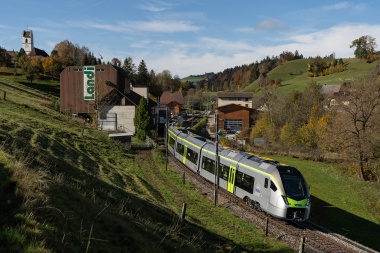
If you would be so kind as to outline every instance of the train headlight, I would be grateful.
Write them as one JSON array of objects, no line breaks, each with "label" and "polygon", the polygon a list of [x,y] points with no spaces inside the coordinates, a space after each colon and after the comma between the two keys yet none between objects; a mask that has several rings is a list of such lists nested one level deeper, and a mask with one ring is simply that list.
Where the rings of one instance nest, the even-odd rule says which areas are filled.
[{"label": "train headlight", "polygon": [[286,205],[289,205],[289,203],[286,196],[282,195],[281,195]]},{"label": "train headlight", "polygon": [[310,198],[307,198],[307,201],[306,206],[310,206]]}]

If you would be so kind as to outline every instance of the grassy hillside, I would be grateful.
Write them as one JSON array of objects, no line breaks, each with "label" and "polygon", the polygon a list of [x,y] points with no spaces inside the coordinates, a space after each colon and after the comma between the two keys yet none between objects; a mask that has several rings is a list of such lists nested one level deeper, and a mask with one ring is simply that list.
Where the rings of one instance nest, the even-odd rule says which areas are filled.
[{"label": "grassy hillside", "polygon": [[344,236],[360,242],[377,250],[380,250],[380,243],[378,239],[380,228],[380,183],[359,181],[343,173],[346,168],[340,170],[338,165],[319,162],[305,161],[299,159],[286,157],[270,156],[272,158],[283,163],[298,167],[306,179],[310,187],[312,196],[312,210],[310,219],[316,223]]},{"label": "grassy hillside", "polygon": [[[182,178],[175,172],[165,169],[165,161],[161,152],[155,152],[155,160],[147,154],[127,152],[122,146],[110,140],[106,134],[86,125],[79,119],[64,115],[54,110],[57,105],[59,83],[47,81],[30,84],[21,77],[14,77],[0,72],[0,252],[252,252],[293,252],[287,246],[263,235],[262,231],[246,224],[223,207],[213,207],[213,203],[205,198],[189,184],[182,185]],[[182,205],[185,201],[188,205],[186,223],[182,224],[178,223]],[[5,101],[2,93],[7,92]]]},{"label": "grassy hillside", "polygon": [[[307,65],[309,61],[308,59],[299,59],[301,60],[290,61],[283,64],[274,69],[268,73],[268,78],[275,80],[277,77],[282,79],[281,87],[278,88],[279,93],[288,93],[294,90],[303,90],[306,86],[310,80],[315,80],[317,83],[322,84],[331,85],[342,84],[345,82],[351,82],[355,80],[362,77],[370,70],[376,67],[379,62],[379,60],[369,64],[364,62],[363,60],[355,59],[345,59],[343,60],[346,65],[347,70],[342,72],[326,76],[313,78],[309,78],[307,72]],[[258,81],[256,80],[249,86],[244,89],[244,91],[249,92],[254,92],[258,90]]]}]

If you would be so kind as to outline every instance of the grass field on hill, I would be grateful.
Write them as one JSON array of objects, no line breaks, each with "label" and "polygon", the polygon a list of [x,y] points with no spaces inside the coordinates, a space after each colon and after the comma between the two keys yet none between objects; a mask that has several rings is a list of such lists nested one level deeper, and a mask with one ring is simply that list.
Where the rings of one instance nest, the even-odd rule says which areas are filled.
[{"label": "grass field on hill", "polygon": [[[0,193],[0,206],[2,212],[0,218],[0,252],[85,252],[88,246],[91,252],[196,252],[294,252],[283,244],[265,236],[262,231],[246,224],[222,207],[215,207],[189,184],[183,185],[181,176],[170,170],[166,171],[164,158],[160,152],[155,153],[154,163],[145,157],[138,159],[138,153],[126,152],[122,146],[110,140],[106,134],[86,125],[79,119],[59,113],[54,108],[59,96],[59,84],[48,80],[31,84],[20,76],[15,77],[0,73]],[[380,244],[377,238],[380,230],[380,183],[361,182],[341,173],[337,166],[328,164],[283,157],[272,157],[279,161],[299,168],[311,187],[312,199],[311,220],[336,232],[347,236],[379,251]],[[178,221],[183,201],[188,203],[187,223],[180,225]],[[5,90],[6,100],[2,99]]]},{"label": "grass field on hill", "polygon": [[378,239],[380,228],[380,182],[366,182],[355,179],[342,173],[338,165],[311,161],[307,161],[288,157],[268,156],[271,158],[280,162],[294,166],[301,171],[308,183],[311,190],[312,198],[311,205],[312,209],[310,219],[316,223],[329,229],[336,233],[340,234],[371,247],[380,250],[380,243]]},{"label": "grass field on hill", "polygon": [[[59,95],[53,91],[59,84],[53,82],[24,84],[22,78],[0,74],[0,205],[1,209],[0,224],[0,252],[87,252],[129,252],[294,252],[285,245],[270,238],[266,238],[261,230],[246,224],[223,207],[213,207],[213,203],[198,192],[189,184],[182,185],[182,177],[175,172],[165,170],[163,155],[157,152],[155,164],[147,157],[140,158],[138,163],[136,153],[126,151],[122,146],[109,139],[107,134],[87,125],[84,129],[82,120],[61,114],[52,108]],[[178,223],[183,201],[188,203],[187,222],[183,224]],[[1,95],[6,91],[6,101]]]},{"label": "grass field on hill", "polygon": [[[285,94],[295,90],[303,90],[312,79],[319,84],[333,85],[342,84],[345,82],[352,82],[361,78],[370,70],[375,68],[379,62],[379,60],[371,63],[366,63],[361,59],[343,59],[343,60],[348,70],[342,72],[326,76],[309,78],[307,71],[307,65],[310,59],[304,59],[289,61],[279,66],[268,73],[268,77],[271,79],[281,78],[282,81],[281,86],[276,90],[281,94]],[[257,80],[243,90],[247,92],[255,92],[258,88],[258,82]],[[260,92],[256,95],[261,96]]]}]

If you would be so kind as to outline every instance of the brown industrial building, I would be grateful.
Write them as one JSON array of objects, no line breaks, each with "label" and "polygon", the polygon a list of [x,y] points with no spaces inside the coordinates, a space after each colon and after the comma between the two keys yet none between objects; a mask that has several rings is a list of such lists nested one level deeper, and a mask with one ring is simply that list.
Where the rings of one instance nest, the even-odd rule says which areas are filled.
[{"label": "brown industrial building", "polygon": [[[81,66],[71,66],[64,69],[60,75],[60,107],[61,112],[69,112],[73,114],[84,114],[95,113],[95,110],[103,103],[111,104],[111,101],[104,101],[105,99],[112,100],[116,97],[122,98],[130,94],[130,82],[125,71],[122,68],[108,64],[109,65]],[[118,104],[123,103],[120,101],[112,101],[112,104]],[[91,85],[86,89],[87,82],[86,84],[85,80]],[[125,106],[129,102],[124,102]],[[90,93],[86,94],[88,90]],[[92,68],[88,70],[87,68]],[[89,76],[91,80],[88,79]]]},{"label": "brown industrial building", "polygon": [[218,112],[218,117],[219,129],[227,130],[228,129],[236,131],[240,131],[242,130],[249,129],[251,125],[253,125],[258,115],[258,111],[247,107],[235,104],[229,104],[216,108]]},{"label": "brown industrial building", "polygon": [[96,113],[98,128],[102,130],[106,130],[126,132],[132,134],[136,131],[134,124],[134,120],[136,109],[140,102],[141,98],[147,99],[150,107],[156,106],[156,103],[148,98],[148,87],[136,86],[132,88],[126,72],[122,68],[109,64],[106,65],[84,66],[73,66],[67,67],[61,72],[60,79],[60,96],[61,100],[60,109],[63,112],[88,118]]}]

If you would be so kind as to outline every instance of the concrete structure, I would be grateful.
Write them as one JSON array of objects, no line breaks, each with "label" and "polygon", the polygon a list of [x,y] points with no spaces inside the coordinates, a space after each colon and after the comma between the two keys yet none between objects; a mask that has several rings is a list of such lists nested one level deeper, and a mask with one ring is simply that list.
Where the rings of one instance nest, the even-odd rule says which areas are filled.
[{"label": "concrete structure", "polygon": [[253,109],[253,93],[251,92],[219,92],[217,93],[218,101],[218,107],[221,107],[230,104],[234,104]]},{"label": "concrete structure", "polygon": [[21,46],[24,50],[27,56],[33,56],[37,57],[44,58],[49,56],[45,51],[35,47],[34,44],[33,30],[24,30],[22,33],[22,46]]},{"label": "concrete structure", "polygon": [[34,49],[34,41],[33,34],[32,30],[24,30],[22,33],[22,47],[27,55]]}]

